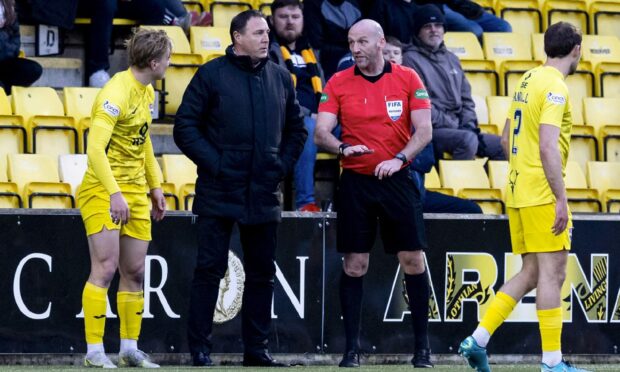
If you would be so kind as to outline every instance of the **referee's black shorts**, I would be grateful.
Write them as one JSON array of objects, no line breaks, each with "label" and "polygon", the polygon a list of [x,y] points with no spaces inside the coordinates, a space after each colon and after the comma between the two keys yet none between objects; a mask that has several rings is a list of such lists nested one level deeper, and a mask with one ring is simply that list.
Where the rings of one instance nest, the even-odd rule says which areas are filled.
[{"label": "referee's black shorts", "polygon": [[342,173],[340,181],[338,194],[339,198],[337,232],[337,250],[342,253],[369,253],[374,243],[378,222],[380,226],[381,236],[386,253],[394,254],[403,251],[415,251],[427,248],[422,208],[419,191],[415,186],[410,176],[410,169],[407,167],[387,178],[380,180],[374,176],[360,174],[346,169]]}]

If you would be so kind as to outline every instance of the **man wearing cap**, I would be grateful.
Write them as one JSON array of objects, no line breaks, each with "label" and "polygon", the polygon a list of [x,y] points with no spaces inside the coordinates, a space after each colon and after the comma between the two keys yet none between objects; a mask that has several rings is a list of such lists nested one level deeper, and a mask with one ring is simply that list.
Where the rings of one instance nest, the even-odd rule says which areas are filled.
[{"label": "man wearing cap", "polygon": [[448,152],[456,160],[469,160],[474,159],[476,155],[496,160],[505,160],[505,156],[501,147],[499,136],[480,132],[475,111],[475,107],[471,94],[471,89],[458,58],[446,48],[443,40],[445,18],[437,7],[433,5],[425,5],[418,8],[413,18],[413,27],[412,44],[405,47],[403,51],[403,65],[413,68],[419,75],[427,88],[432,105],[433,144],[438,155]]}]

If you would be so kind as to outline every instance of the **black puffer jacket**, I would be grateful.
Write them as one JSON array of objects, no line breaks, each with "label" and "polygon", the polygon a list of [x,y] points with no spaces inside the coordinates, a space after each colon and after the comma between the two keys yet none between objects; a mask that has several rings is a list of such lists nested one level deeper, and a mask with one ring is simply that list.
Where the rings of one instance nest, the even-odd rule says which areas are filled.
[{"label": "black puffer jacket", "polygon": [[198,165],[198,177],[193,212],[199,215],[228,217],[244,224],[254,224],[280,220],[281,211],[278,195],[278,185],[285,175],[292,170],[297,159],[302,151],[307,135],[289,72],[272,62],[265,59],[257,66],[253,68],[249,57],[235,56],[230,46],[226,52],[226,56],[218,58],[200,67],[187,88],[175,119],[174,138],[177,146]]},{"label": "black puffer jacket", "polygon": [[20,42],[19,24],[16,20],[12,25],[6,25],[5,27],[0,29],[0,61],[2,61],[18,57],[21,43]]}]

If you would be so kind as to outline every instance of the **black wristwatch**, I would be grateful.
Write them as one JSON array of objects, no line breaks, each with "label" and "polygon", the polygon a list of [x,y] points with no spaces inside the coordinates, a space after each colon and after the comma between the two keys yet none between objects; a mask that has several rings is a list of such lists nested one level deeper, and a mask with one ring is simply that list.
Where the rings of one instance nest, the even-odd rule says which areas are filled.
[{"label": "black wristwatch", "polygon": [[339,154],[343,156],[344,156],[344,150],[352,145],[345,143],[341,143],[339,146]]},{"label": "black wristwatch", "polygon": [[404,166],[408,161],[407,158],[403,153],[397,153],[394,158],[395,158],[402,161]]}]

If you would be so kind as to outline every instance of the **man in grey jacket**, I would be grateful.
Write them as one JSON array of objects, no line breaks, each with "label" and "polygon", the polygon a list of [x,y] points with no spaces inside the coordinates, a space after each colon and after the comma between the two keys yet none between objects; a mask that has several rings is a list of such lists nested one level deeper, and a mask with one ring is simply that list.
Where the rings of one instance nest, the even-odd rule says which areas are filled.
[{"label": "man in grey jacket", "polygon": [[424,5],[418,9],[414,15],[412,44],[405,47],[403,53],[403,65],[413,68],[419,75],[427,88],[432,105],[433,144],[438,155],[448,152],[456,160],[469,160],[474,159],[476,155],[486,157],[495,160],[504,160],[505,156],[501,147],[499,136],[495,135],[480,133],[471,94],[471,87],[465,76],[458,57],[446,49],[443,41],[445,20],[438,8],[432,5]]}]

